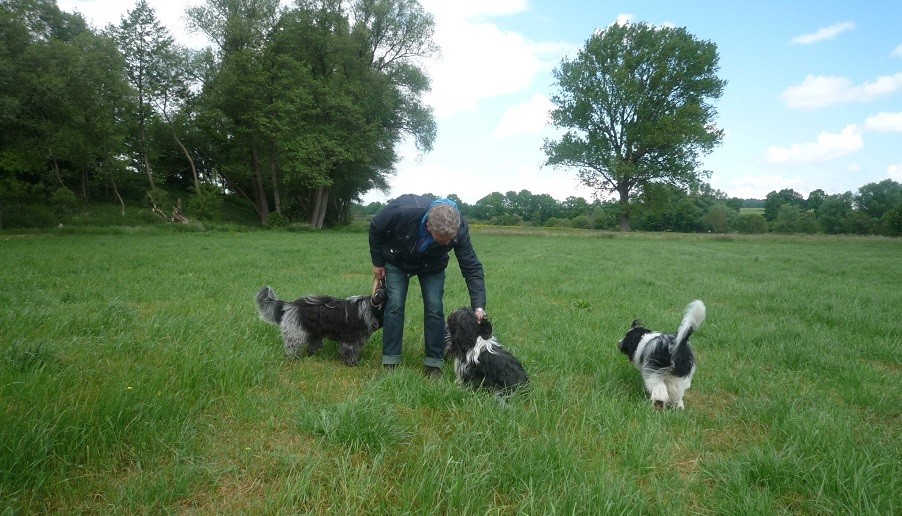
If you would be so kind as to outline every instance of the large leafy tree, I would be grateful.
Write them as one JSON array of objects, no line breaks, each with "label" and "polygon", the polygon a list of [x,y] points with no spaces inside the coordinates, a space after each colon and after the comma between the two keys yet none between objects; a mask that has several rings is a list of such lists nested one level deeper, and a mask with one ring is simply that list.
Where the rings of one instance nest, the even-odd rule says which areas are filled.
[{"label": "large leafy tree", "polygon": [[778,191],[772,191],[767,194],[764,204],[764,216],[767,221],[774,221],[777,217],[781,207],[786,204],[797,206],[801,208],[805,205],[805,201],[801,194],[792,189],[785,189]]},{"label": "large leafy tree", "polygon": [[714,126],[716,111],[711,103],[722,95],[725,82],[717,77],[719,55],[715,43],[696,39],[683,28],[657,27],[642,23],[611,26],[592,35],[574,59],[563,61],[554,73],[559,92],[551,98],[556,107],[550,115],[553,125],[566,131],[558,141],[546,140],[543,148],[547,157],[546,165],[577,169],[580,182],[595,190],[597,197],[615,192],[619,197],[621,230],[630,231],[629,199],[651,183],[661,182],[679,186],[688,186],[708,173],[699,170],[699,157],[711,151],[722,139],[723,132]]},{"label": "large leafy tree", "polygon": [[151,126],[158,118],[153,105],[160,102],[169,82],[167,66],[172,60],[171,56],[175,53],[175,43],[168,31],[157,19],[154,11],[145,0],[138,0],[134,9],[128,11],[117,26],[111,26],[106,30],[115,39],[126,62],[126,77],[134,89],[137,102],[136,108],[129,118],[134,121],[134,135],[131,139],[136,168],[145,170],[150,190],[155,189],[161,178],[155,178],[151,161],[152,146],[149,135]]},{"label": "large leafy tree", "polygon": [[77,190],[87,199],[91,182],[103,167],[109,168],[121,151],[122,132],[119,123],[126,100],[127,86],[122,77],[123,62],[111,40],[93,33],[80,15],[61,12],[54,1],[34,0],[18,2],[0,2],[0,170],[6,178],[4,184],[11,185],[19,179],[49,187]]},{"label": "large leafy tree", "polygon": [[194,27],[205,33],[216,46],[213,68],[206,76],[203,94],[203,106],[204,120],[212,138],[217,140],[217,156],[219,173],[233,191],[238,192],[252,202],[263,224],[269,220],[270,208],[264,172],[267,160],[268,145],[266,128],[263,122],[269,114],[267,107],[271,104],[273,96],[272,82],[264,55],[273,28],[278,20],[279,0],[208,0],[204,5],[188,8],[188,15]]},{"label": "large leafy tree", "polygon": [[855,204],[861,212],[869,217],[877,219],[881,218],[885,213],[895,208],[902,207],[902,184],[890,179],[886,179],[879,182],[871,183],[865,185],[859,188],[858,192],[853,199]]},{"label": "large leafy tree", "polygon": [[417,64],[434,51],[432,18],[413,0],[358,0],[347,4],[338,0],[300,0],[290,9],[280,12],[276,0],[208,0],[205,5],[188,10],[194,24],[218,45],[213,68],[203,88],[202,115],[217,146],[218,169],[231,190],[241,193],[256,206],[262,222],[268,221],[270,197],[279,213],[283,197],[292,200],[292,206],[299,207],[315,227],[322,227],[329,207],[338,219],[348,214],[352,201],[371,188],[385,188],[386,180],[398,158],[395,148],[403,137],[411,136],[420,150],[430,150],[436,132],[431,110],[420,101],[430,81]]},{"label": "large leafy tree", "polygon": [[[188,122],[192,117],[192,102],[194,98],[194,88],[199,84],[201,53],[190,51],[175,42],[168,29],[158,21],[155,10],[149,6],[146,0],[138,0],[136,6],[123,17],[118,26],[110,26],[107,30],[115,38],[126,61],[126,74],[135,92],[137,106],[132,114],[136,127],[133,146],[136,150],[146,172],[151,186],[163,180],[171,179],[170,175],[154,174],[150,161],[150,154],[156,154],[158,159],[162,160],[168,149],[163,141],[153,142],[155,152],[151,152],[153,136],[161,137],[163,132],[169,133],[177,147],[182,161],[186,162],[191,174],[191,182],[195,191],[199,193],[201,188],[200,180],[192,152],[187,148],[183,133],[188,131]],[[165,167],[167,162],[156,165]]]}]

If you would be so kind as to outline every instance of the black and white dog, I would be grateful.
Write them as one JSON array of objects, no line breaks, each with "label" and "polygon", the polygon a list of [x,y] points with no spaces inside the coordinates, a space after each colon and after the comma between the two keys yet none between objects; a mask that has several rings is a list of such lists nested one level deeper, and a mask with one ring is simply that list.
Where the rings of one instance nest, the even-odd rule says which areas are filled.
[{"label": "black and white dog", "polygon": [[284,343],[285,356],[296,359],[301,348],[306,345],[308,355],[313,355],[322,347],[324,338],[340,342],[339,352],[344,363],[350,367],[359,364],[361,350],[373,333],[382,327],[385,302],[387,294],[383,283],[375,285],[371,296],[355,296],[344,299],[324,295],[303,297],[291,302],[280,301],[269,286],[262,288],[256,296],[256,304],[262,320],[279,326]]},{"label": "black and white dog", "polygon": [[453,357],[456,377],[459,384],[477,388],[484,388],[505,395],[528,383],[528,377],[520,361],[512,354],[498,343],[494,336],[490,320],[485,316],[480,324],[474,311],[468,308],[461,308],[451,313],[447,320],[446,335],[446,354]]},{"label": "black and white dog", "polygon": [[648,392],[656,410],[671,406],[684,409],[683,396],[690,387],[696,367],[695,358],[688,339],[706,319],[706,308],[702,301],[696,299],[688,305],[683,319],[676,334],[664,334],[645,329],[639,320],[634,320],[630,329],[623,339],[619,341],[619,348],[641,372],[645,387]]}]

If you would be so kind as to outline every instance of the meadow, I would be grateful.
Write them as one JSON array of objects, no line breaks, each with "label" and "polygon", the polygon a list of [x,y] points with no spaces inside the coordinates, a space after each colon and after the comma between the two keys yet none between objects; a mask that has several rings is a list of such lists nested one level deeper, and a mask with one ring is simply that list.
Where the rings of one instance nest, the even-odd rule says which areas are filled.
[{"label": "meadow", "polygon": [[[79,229],[0,236],[0,513],[385,514],[898,514],[902,508],[902,323],[902,240],[854,237],[678,235],[476,228],[472,239],[487,272],[488,308],[498,338],[523,361],[533,385],[502,405],[488,394],[460,389],[447,363],[443,382],[422,377],[421,306],[416,286],[409,297],[403,363],[394,373],[381,370],[381,332],[365,347],[360,367],[344,367],[332,342],[318,355],[288,362],[283,356],[277,328],[259,321],[252,301],[257,289],[268,284],[284,299],[317,292],[343,296],[370,292],[371,274],[365,232],[174,231],[158,228]],[[683,411],[654,412],[644,392],[639,374],[615,346],[635,317],[659,331],[675,332],[686,303],[698,297],[708,305],[708,320],[691,339],[700,365]],[[446,289],[446,311],[468,304],[465,286],[452,257]]]}]

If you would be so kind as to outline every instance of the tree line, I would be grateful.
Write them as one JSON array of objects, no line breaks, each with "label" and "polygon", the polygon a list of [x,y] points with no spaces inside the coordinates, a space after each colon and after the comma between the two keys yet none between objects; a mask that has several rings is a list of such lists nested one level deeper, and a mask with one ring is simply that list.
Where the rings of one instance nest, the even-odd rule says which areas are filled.
[{"label": "tree line", "polygon": [[[888,179],[864,185],[855,192],[829,195],[819,188],[806,197],[791,189],[770,192],[765,199],[743,199],[732,197],[703,183],[694,185],[688,189],[659,184],[648,187],[627,206],[634,230],[644,231],[732,233],[755,234],[772,232],[786,234],[875,234],[887,236],[902,236],[902,184]],[[490,193],[473,204],[466,204],[455,193],[447,196],[457,203],[465,217],[476,223],[506,226],[568,227],[584,229],[619,230],[623,206],[618,200],[595,200],[591,202],[582,197],[569,197],[561,202],[546,194],[534,194],[527,190]],[[385,204],[374,202],[356,207],[357,217],[364,218],[374,215]]]},{"label": "tree line", "polygon": [[[0,0],[0,227],[47,225],[92,202],[114,201],[124,218],[127,204],[162,220],[217,219],[227,204],[239,200],[264,227],[303,221],[315,228],[344,223],[379,208],[355,204],[370,189],[387,190],[401,140],[409,137],[421,152],[430,151],[437,133],[433,112],[422,100],[431,85],[421,65],[436,54],[434,19],[414,0],[298,0],[287,9],[277,0],[209,0],[185,11],[191,26],[212,41],[211,47],[195,51],[178,45],[145,0],[139,0],[118,23],[95,31],[80,15],[61,11],[54,0]],[[568,169],[602,201],[570,197],[563,202],[527,191],[493,192],[471,206],[456,199],[467,217],[487,224],[561,226],[605,229],[696,232],[872,233],[900,235],[900,184],[890,180],[864,185],[855,194],[828,195],[817,189],[806,198],[792,190],[773,191],[763,200],[732,199],[703,182],[711,173],[700,169],[700,159],[722,141],[713,102],[720,98],[727,83],[719,78],[717,45],[696,38],[685,29],[637,24],[614,25],[594,32],[573,58],[563,60],[553,73],[557,83],[550,120],[563,136],[543,143],[547,166]]]},{"label": "tree line", "polygon": [[116,201],[124,214],[126,204],[139,203],[163,217],[181,216],[181,199],[171,199],[171,191],[189,192],[185,208],[200,217],[215,217],[225,195],[238,196],[253,207],[262,225],[272,217],[303,219],[315,226],[348,219],[352,202],[371,189],[387,187],[386,178],[397,161],[396,144],[410,137],[421,151],[430,151],[437,130],[431,108],[421,101],[430,81],[418,64],[438,51],[433,41],[434,19],[414,0],[297,0],[291,8],[281,8],[278,0],[210,0],[185,12],[193,28],[206,35],[213,45],[200,51],[180,47],[145,0],[140,0],[118,23],[99,30],[91,29],[81,15],[61,11],[54,0],[1,0],[0,5],[0,225],[28,225],[28,206],[43,203],[63,208],[100,199]]}]

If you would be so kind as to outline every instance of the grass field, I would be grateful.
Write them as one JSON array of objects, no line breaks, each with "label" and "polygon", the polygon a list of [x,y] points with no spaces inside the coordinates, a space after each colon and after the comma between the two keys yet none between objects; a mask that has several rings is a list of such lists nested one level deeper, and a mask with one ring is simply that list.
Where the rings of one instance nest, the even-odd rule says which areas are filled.
[{"label": "grass field", "polygon": [[[198,232],[114,228],[0,236],[0,514],[50,513],[575,514],[899,514],[902,509],[902,323],[902,239],[858,238],[617,234],[474,229],[473,241],[486,269],[490,313],[499,340],[525,362],[533,386],[502,406],[489,395],[458,389],[447,364],[443,383],[422,378],[421,307],[415,286],[409,301],[402,368],[390,374],[380,369],[381,333],[374,336],[357,368],[342,366],[333,343],[315,357],[285,361],[277,329],[257,319],[252,296],[266,283],[285,299],[316,292],[342,296],[370,292],[371,272],[365,233]],[[675,331],[686,303],[697,297],[708,305],[708,319],[692,339],[700,365],[683,411],[654,412],[643,391],[639,375],[615,346],[636,316],[656,330]],[[446,291],[446,311],[467,304],[466,288],[453,259]]]}]

